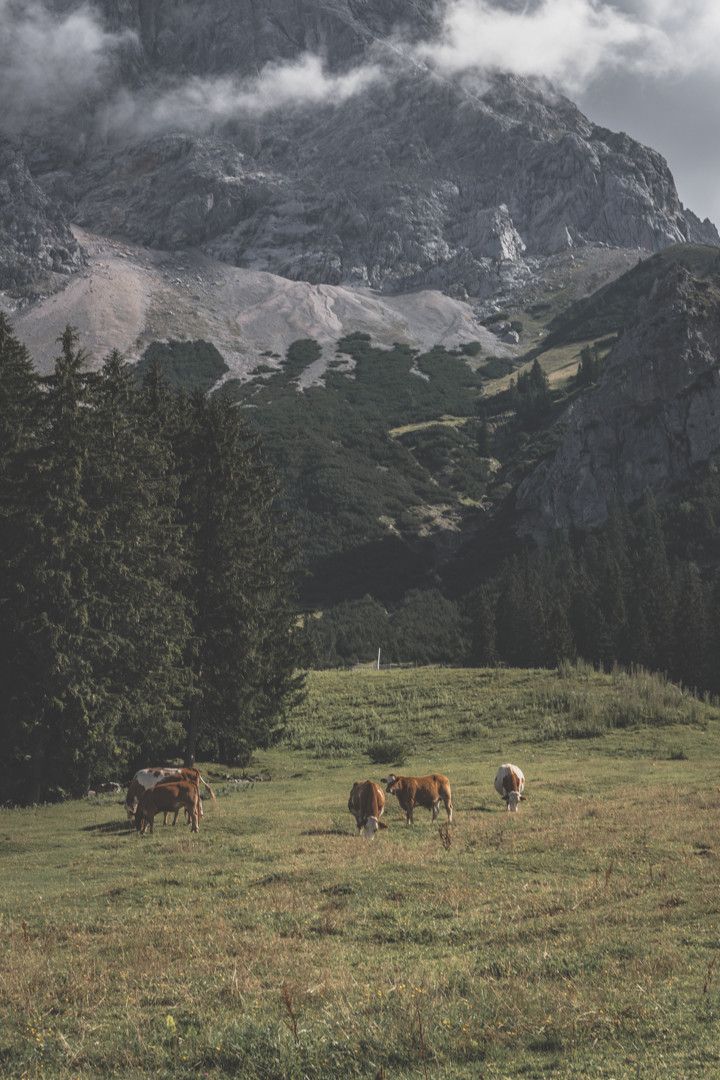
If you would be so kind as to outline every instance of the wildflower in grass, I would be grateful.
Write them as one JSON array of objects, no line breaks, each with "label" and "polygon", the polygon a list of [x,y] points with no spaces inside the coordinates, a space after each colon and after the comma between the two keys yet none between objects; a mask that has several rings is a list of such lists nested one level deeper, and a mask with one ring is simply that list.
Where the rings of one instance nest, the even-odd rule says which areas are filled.
[{"label": "wildflower in grass", "polygon": [[173,1035],[176,1031],[176,1021],[172,1015],[168,1014],[166,1017],[165,1021],[168,1031]]}]

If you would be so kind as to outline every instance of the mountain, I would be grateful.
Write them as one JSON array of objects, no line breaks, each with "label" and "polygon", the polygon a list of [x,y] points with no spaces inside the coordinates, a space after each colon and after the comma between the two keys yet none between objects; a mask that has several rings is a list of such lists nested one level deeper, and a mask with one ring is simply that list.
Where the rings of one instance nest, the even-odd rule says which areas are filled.
[{"label": "mountain", "polygon": [[[631,272],[587,306],[595,320],[603,299],[608,311],[619,296],[636,297],[635,316],[627,314],[624,332],[606,357],[599,381],[571,403],[559,424],[558,446],[518,487],[515,504],[517,531],[543,541],[555,529],[592,528],[605,522],[612,504],[620,500],[631,507],[649,492],[661,495],[684,484],[720,450],[720,265],[714,250],[688,252],[678,248],[676,259],[655,259]],[[636,298],[641,283],[647,290],[644,297]],[[687,263],[700,272],[693,274]]]},{"label": "mountain", "polygon": [[[27,138],[15,137],[34,179],[58,211],[91,232],[166,251],[200,247],[206,255],[236,266],[318,284],[364,286],[391,293],[428,287],[453,291],[458,297],[491,298],[542,270],[543,261],[555,253],[597,244],[655,252],[674,242],[720,243],[716,228],[683,208],[665,160],[654,151],[592,123],[568,99],[544,86],[512,76],[446,78],[429,66],[412,46],[437,34],[441,8],[430,0],[273,0],[266,4],[212,0],[200,6],[168,0],[103,1],[103,32],[118,39],[117,69],[79,106],[38,132],[35,116]],[[326,57],[328,76],[309,68],[298,85],[299,100],[271,108],[277,78],[265,65],[303,65],[308,55]],[[318,94],[324,77],[339,80],[337,93]],[[54,0],[57,13],[68,11],[66,0]]]}]

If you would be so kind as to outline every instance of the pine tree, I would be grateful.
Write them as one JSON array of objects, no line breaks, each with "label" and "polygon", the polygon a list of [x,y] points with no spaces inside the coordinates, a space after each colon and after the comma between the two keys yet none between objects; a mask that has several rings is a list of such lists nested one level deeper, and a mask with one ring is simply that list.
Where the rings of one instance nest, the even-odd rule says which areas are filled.
[{"label": "pine tree", "polygon": [[190,566],[187,584],[193,624],[188,660],[196,689],[187,720],[186,761],[193,760],[199,744],[205,753],[215,753],[223,760],[246,762],[255,747],[270,745],[279,736],[284,710],[298,689],[293,636],[292,585],[289,558],[282,545],[281,527],[275,516],[276,483],[261,458],[256,437],[249,432],[237,409],[223,399],[195,396],[185,407],[184,427],[179,440],[182,473],[181,502],[187,530]]},{"label": "pine tree", "polygon": [[673,583],[660,516],[653,496],[649,493],[644,500],[635,523],[636,540],[634,565],[636,620],[645,625],[647,637],[647,663],[660,670],[667,670],[671,659],[673,610]]},{"label": "pine tree", "polygon": [[703,585],[698,567],[693,563],[682,563],[678,570],[675,583],[675,607],[673,625],[674,648],[672,654],[672,676],[691,689],[704,688],[707,678],[706,662],[707,652],[707,615]]},{"label": "pine tree", "polygon": [[0,313],[0,683],[3,699],[0,708],[0,742],[10,767],[9,774],[18,787],[6,792],[6,797],[18,796],[27,780],[27,766],[32,750],[33,717],[26,707],[26,673],[29,644],[20,630],[28,621],[26,588],[23,579],[26,568],[26,552],[34,545],[36,533],[29,498],[42,432],[42,394],[27,351],[14,336],[6,317]]},{"label": "pine tree", "polygon": [[[183,657],[189,630],[185,601],[179,589],[183,573],[183,531],[179,522],[178,487],[171,450],[142,407],[131,368],[114,352],[93,384],[92,407],[89,422],[92,451],[87,470],[86,500],[96,519],[96,535],[88,568],[93,588],[92,620],[110,642],[97,675],[108,689],[104,721],[110,746],[122,771],[175,752],[183,737],[181,714],[188,683]],[[113,764],[110,758],[98,765],[100,779]]]},{"label": "pine tree", "polygon": [[25,548],[18,573],[26,598],[22,619],[16,629],[25,649],[21,675],[25,688],[24,708],[32,726],[28,734],[32,767],[27,790],[31,802],[49,796],[57,787],[81,794],[87,787],[94,761],[106,753],[103,736],[94,719],[102,711],[106,690],[95,678],[96,660],[107,644],[91,623],[92,587],[88,571],[94,535],[94,521],[86,502],[84,490],[89,449],[89,415],[88,380],[83,371],[86,358],[77,345],[77,334],[68,326],[61,339],[61,349],[53,375],[48,378],[44,406],[47,429],[42,452],[28,484],[27,504],[34,526],[33,542]]},{"label": "pine tree", "polygon": [[491,594],[487,588],[480,587],[470,603],[470,654],[469,659],[471,664],[478,667],[489,666],[495,663],[497,659],[495,608]]}]

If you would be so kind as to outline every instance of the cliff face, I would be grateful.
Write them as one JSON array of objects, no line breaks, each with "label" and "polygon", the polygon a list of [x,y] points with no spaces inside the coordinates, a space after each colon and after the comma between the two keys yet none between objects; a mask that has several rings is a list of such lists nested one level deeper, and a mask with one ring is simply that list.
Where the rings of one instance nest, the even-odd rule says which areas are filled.
[{"label": "cliff face", "polygon": [[0,288],[12,295],[25,295],[37,288],[50,291],[84,264],[83,254],[71,232],[65,214],[35,183],[21,154],[0,140]]},{"label": "cliff face", "polygon": [[[31,161],[40,182],[87,228],[166,248],[200,245],[225,262],[311,282],[367,284],[390,291],[431,286],[487,297],[497,286],[499,269],[580,245],[596,244],[656,250],[680,240],[720,243],[716,229],[683,208],[663,157],[627,137],[594,126],[568,99],[513,76],[480,80],[441,78],[417,60],[399,59],[393,41],[427,40],[437,32],[439,6],[431,0],[208,0],[202,4],[170,0],[102,0],[100,7],[109,31],[131,30],[121,65],[123,88],[143,102],[196,78],[253,79],[267,64],[293,61],[309,52],[324,57],[328,69],[338,74],[373,62],[385,74],[345,101],[279,108],[257,117],[245,112],[200,134],[180,131],[182,113],[150,137],[141,137],[133,123],[106,136],[86,115],[68,118],[84,130],[52,131]],[[70,0],[54,0],[54,7],[67,11]],[[115,84],[106,86],[108,100],[118,91]]]},{"label": "cliff face", "polygon": [[682,266],[675,266],[660,280],[639,311],[637,323],[625,333],[606,360],[601,380],[570,407],[564,421],[565,431],[559,449],[521,484],[517,494],[518,531],[541,540],[553,529],[573,526],[584,528],[600,525],[607,517],[611,501],[619,497],[630,505],[649,491],[658,494],[687,477],[694,467],[707,461],[720,447],[720,280],[697,281]]}]

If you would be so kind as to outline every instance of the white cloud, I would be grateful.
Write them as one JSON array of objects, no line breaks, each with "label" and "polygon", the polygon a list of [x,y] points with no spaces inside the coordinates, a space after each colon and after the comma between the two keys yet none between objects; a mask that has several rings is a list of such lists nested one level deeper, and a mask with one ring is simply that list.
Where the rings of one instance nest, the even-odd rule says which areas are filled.
[{"label": "white cloud", "polygon": [[632,71],[647,75],[686,75],[703,67],[716,72],[720,45],[720,3],[716,0],[631,0],[611,2],[604,0],[536,0],[520,7],[488,0],[450,0],[445,4],[439,38],[416,45],[415,54],[448,75],[471,71],[501,71],[546,78],[571,91],[577,91],[605,72],[616,70]]},{"label": "white cloud", "polygon": [[[171,128],[202,130],[240,116],[257,116],[274,109],[341,103],[385,78],[391,80],[404,63],[429,65],[447,76],[500,71],[546,78],[575,95],[598,79],[619,71],[666,79],[704,72],[717,81],[720,50],[720,0],[526,0],[438,0],[440,31],[435,37],[413,46],[395,37],[377,44],[373,62],[363,61],[345,73],[330,72],[320,56],[307,53],[290,62],[269,64],[253,79],[233,76],[196,77],[140,91],[110,92],[118,53],[134,36],[107,32],[95,10],[86,3],[60,14],[50,12],[40,0],[0,0],[0,98],[6,105],[0,116],[0,129],[23,132],[51,125],[58,116],[73,116],[85,101],[102,109],[100,120],[107,130],[146,134]],[[379,60],[385,44],[385,60]]]},{"label": "white cloud", "polygon": [[201,130],[243,115],[257,116],[274,109],[328,103],[340,103],[361,92],[383,77],[383,69],[376,65],[363,65],[341,74],[328,73],[317,55],[307,53],[294,62],[266,65],[255,79],[241,80],[230,77],[192,78],[162,91],[139,96],[126,93],[116,97],[105,112],[104,123],[108,129],[126,129],[145,134],[174,127],[192,130]]},{"label": "white cloud", "polygon": [[74,107],[98,89],[112,70],[113,60],[122,44],[132,39],[132,34],[113,34],[104,30],[93,10],[85,4],[66,14],[54,15],[38,2],[19,0],[0,0],[0,99],[3,103],[0,127],[21,132],[26,124],[32,126],[37,118],[49,118]]}]

